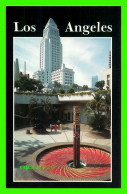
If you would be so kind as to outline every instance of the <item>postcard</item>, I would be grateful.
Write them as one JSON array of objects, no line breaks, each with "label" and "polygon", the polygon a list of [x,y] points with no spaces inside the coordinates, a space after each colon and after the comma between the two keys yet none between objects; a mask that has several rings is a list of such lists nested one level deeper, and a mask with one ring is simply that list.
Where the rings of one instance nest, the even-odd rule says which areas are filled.
[{"label": "postcard", "polygon": [[7,61],[6,65],[7,99],[7,188],[14,187],[33,188],[37,187],[48,188],[121,188],[121,142],[120,113],[121,107],[120,103],[121,83],[121,6],[6,6],[6,43],[7,47],[6,51]]}]

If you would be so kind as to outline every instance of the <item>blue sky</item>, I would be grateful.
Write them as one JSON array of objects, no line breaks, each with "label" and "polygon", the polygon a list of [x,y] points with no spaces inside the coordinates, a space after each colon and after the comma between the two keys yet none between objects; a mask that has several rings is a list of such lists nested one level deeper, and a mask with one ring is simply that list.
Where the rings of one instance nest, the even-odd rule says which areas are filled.
[{"label": "blue sky", "polygon": [[[63,48],[63,63],[64,63],[66,67],[71,68],[73,69],[75,73],[75,77],[74,81],[76,84],[83,85],[87,85],[91,88],[91,82],[92,76],[98,75],[99,80],[103,80],[103,70],[108,68],[108,60],[109,52],[111,49],[111,38],[94,38],[88,37],[90,38],[82,37],[61,37],[61,40]],[[18,58],[20,71],[24,71],[23,70],[24,61],[26,61],[26,73],[29,73],[31,78],[33,76],[32,75],[35,71],[39,70],[40,50],[40,42],[42,38],[42,37],[33,38],[25,37],[27,38],[21,37],[17,37],[15,38],[14,39],[14,61],[17,57]]]}]

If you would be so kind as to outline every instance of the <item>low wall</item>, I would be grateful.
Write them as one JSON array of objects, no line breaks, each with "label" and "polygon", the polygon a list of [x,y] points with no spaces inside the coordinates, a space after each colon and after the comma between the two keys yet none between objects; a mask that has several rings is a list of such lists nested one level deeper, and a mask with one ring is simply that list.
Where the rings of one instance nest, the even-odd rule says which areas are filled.
[{"label": "low wall", "polygon": [[51,104],[59,104],[58,97],[53,95],[51,96],[44,95],[40,94],[41,95],[29,94],[21,94],[15,93],[14,96],[14,103],[17,104],[30,104],[31,97],[32,98],[38,99],[38,102],[41,102],[41,100],[46,100],[48,97],[50,100]]},{"label": "low wall", "polygon": [[58,100],[61,102],[69,102],[67,101],[72,102],[83,102],[88,101],[93,99],[93,96],[86,94],[81,94],[83,95],[77,94],[73,95],[69,94],[71,95],[62,95],[64,96],[58,95]]}]

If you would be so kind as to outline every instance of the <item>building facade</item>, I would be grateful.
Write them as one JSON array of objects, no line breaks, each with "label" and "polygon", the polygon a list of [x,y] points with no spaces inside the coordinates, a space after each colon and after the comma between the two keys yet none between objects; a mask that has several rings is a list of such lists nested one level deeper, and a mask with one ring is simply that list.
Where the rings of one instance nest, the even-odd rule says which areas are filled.
[{"label": "building facade", "polygon": [[[88,101],[93,99],[93,96],[87,95],[88,94],[81,95],[77,94],[77,95],[62,96],[56,95],[55,96],[53,95],[49,97],[50,101],[52,105],[52,108],[54,112],[54,116],[55,118],[55,114],[59,120],[64,122],[65,121],[69,122],[73,122],[73,106],[75,106],[76,105],[81,107],[80,112],[80,122],[84,124],[87,124],[88,118],[89,117],[84,114],[86,109],[86,104]],[[15,93],[15,109],[16,111],[19,105],[20,107],[25,105],[29,105],[30,103],[31,98],[35,98],[36,99],[41,103],[42,98],[45,101],[47,99],[47,95],[42,94],[44,95],[29,94],[21,94]]]},{"label": "building facade", "polygon": [[50,70],[51,72],[61,68],[62,62],[62,46],[59,33],[59,29],[58,29],[56,24],[52,18],[51,17],[45,27],[44,31],[43,32],[43,38],[40,45],[40,68],[44,70]]},{"label": "building facade", "polygon": [[98,76],[92,76],[92,88],[95,89],[97,88],[95,85],[96,82],[98,82]]},{"label": "building facade", "polygon": [[14,80],[18,80],[19,78],[19,62],[17,58],[16,59],[14,62]]},{"label": "building facade", "polygon": [[34,79],[39,80],[42,82],[43,85],[45,82],[45,74],[44,70],[39,70],[35,72],[34,71],[33,77]]},{"label": "building facade", "polygon": [[105,69],[103,72],[103,79],[105,82],[104,90],[105,89],[111,89],[112,87],[112,76],[111,63],[111,51],[109,51],[109,60],[108,69]]},{"label": "building facade", "polygon": [[72,69],[66,68],[64,64],[63,63],[61,69],[59,69],[55,71],[54,70],[51,74],[51,80],[53,84],[55,81],[56,81],[60,83],[62,85],[73,85],[74,81],[74,71]]},{"label": "building facade", "polygon": [[56,24],[52,18],[50,18],[44,29],[43,33],[43,37],[41,42],[40,45],[40,70],[36,72],[33,74],[33,78],[41,81],[43,85],[44,84],[47,84],[46,83],[50,85],[54,83],[54,81],[56,81],[60,83],[62,85],[72,85],[74,82],[74,73],[72,69],[65,68],[65,65],[63,64],[63,60],[62,46],[59,33],[59,29],[58,29]]}]

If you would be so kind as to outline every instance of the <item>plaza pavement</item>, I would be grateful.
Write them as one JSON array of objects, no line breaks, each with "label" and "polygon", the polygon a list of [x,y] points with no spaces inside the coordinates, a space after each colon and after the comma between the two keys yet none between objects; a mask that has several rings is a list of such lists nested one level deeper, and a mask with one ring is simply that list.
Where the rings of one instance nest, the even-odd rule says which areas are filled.
[{"label": "plaza pavement", "polygon": [[[72,123],[68,123],[63,125],[63,130],[61,131],[58,129],[56,133],[53,129],[52,133],[48,127],[47,129],[47,133],[45,134],[36,134],[35,131],[28,127],[26,128],[19,129],[15,131],[14,132],[14,180],[17,181],[29,181],[27,180],[34,181],[40,181],[38,177],[33,176],[29,169],[20,169],[20,165],[28,165],[29,163],[29,157],[32,153],[38,149],[43,147],[47,145],[45,144],[64,142],[73,142],[73,136]],[[109,147],[111,147],[111,140],[112,139],[101,136],[92,134],[91,135],[89,126],[82,124],[81,123],[80,130],[80,142],[83,143],[89,143],[99,145],[105,145]],[[26,134],[26,133],[27,128],[31,130],[31,134]]]}]

